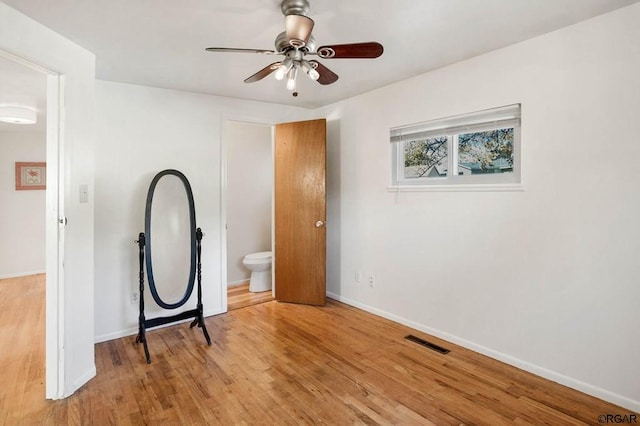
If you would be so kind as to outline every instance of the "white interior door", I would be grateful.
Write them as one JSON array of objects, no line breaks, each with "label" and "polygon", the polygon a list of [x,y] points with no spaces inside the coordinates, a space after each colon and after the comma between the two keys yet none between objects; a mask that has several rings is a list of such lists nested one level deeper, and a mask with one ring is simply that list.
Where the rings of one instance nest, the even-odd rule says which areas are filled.
[{"label": "white interior door", "polygon": [[64,273],[64,250],[66,218],[64,214],[64,193],[61,189],[61,182],[64,182],[64,168],[59,166],[63,151],[60,136],[60,121],[64,79],[57,75],[47,75],[47,150],[46,231],[46,333],[45,390],[47,399],[58,399],[64,397],[64,299],[63,295]]}]

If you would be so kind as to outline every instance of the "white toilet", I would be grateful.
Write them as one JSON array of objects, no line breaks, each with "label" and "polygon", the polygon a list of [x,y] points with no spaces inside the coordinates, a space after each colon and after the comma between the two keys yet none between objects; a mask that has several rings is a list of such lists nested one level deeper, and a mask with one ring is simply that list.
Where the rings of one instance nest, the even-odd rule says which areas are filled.
[{"label": "white toilet", "polygon": [[272,286],[272,275],[271,271],[272,257],[272,251],[266,251],[246,255],[243,259],[243,263],[248,269],[252,271],[251,274],[249,288],[249,292],[261,292],[271,290]]}]

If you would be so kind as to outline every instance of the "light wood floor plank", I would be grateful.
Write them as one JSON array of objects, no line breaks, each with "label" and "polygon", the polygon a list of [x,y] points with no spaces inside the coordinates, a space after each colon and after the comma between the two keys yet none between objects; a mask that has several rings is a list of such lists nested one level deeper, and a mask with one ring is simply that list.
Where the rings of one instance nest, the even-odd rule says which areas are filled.
[{"label": "light wood floor plank", "polygon": [[273,300],[272,294],[271,290],[267,291],[254,293],[249,291],[249,283],[237,285],[228,288],[227,293],[227,303],[228,311],[230,311],[262,303]]},{"label": "light wood floor plank", "polygon": [[[597,424],[599,414],[633,414],[624,409],[543,379],[439,339],[331,300],[325,307],[313,307],[269,301],[205,319],[213,344],[208,348],[199,329],[190,329],[187,323],[150,331],[147,336],[153,363],[147,366],[141,347],[132,336],[95,345],[97,376],[70,398],[60,401],[44,401],[44,275],[0,281],[0,360],[0,424],[91,425],[187,424],[202,425],[270,424],[287,425],[311,424],[504,425],[536,425]],[[411,333],[451,350],[446,356],[403,339]]]}]

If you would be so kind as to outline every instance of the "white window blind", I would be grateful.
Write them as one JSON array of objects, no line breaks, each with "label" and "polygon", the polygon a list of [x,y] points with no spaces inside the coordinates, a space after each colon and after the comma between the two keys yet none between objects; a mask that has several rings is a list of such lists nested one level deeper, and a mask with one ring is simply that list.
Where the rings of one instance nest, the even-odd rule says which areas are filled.
[{"label": "white window blind", "polygon": [[431,138],[444,135],[459,134],[514,127],[519,127],[520,123],[520,103],[507,106],[485,110],[477,112],[438,119],[412,125],[393,128],[390,131],[390,142],[393,143]]}]

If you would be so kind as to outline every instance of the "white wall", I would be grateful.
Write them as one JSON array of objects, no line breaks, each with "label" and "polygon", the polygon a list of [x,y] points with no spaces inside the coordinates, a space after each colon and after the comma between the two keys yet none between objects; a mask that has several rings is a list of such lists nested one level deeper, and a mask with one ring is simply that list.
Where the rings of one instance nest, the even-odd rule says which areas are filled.
[{"label": "white wall", "polygon": [[[221,169],[222,163],[221,143],[222,123],[228,119],[252,122],[272,123],[301,120],[310,114],[308,110],[278,105],[102,81],[96,81],[98,140],[96,148],[96,173],[95,256],[96,262],[95,333],[97,341],[107,340],[137,332],[138,304],[131,304],[131,294],[138,290],[138,248],[133,242],[144,229],[144,209],[148,187],[155,173],[168,168],[178,169],[186,175],[192,186],[195,201],[197,226],[201,227],[205,235],[202,242],[203,301],[205,313],[209,315],[224,312],[223,295],[227,287],[222,275],[226,267],[226,261],[222,259],[223,225]],[[147,290],[145,300],[151,301],[147,307],[147,318],[169,314],[154,306]],[[192,298],[182,309],[195,308],[195,291]]]},{"label": "white wall", "polygon": [[246,282],[250,277],[250,272],[242,263],[243,257],[247,254],[271,250],[272,197],[273,183],[272,129],[270,125],[232,121],[226,121],[224,136],[227,149],[227,283],[231,285]]},{"label": "white wall", "polygon": [[[565,29],[359,96],[315,112],[340,126],[330,137],[330,146],[339,146],[339,155],[333,154],[329,180],[339,182],[339,207],[330,213],[329,226],[338,228],[340,257],[329,259],[329,275],[341,278],[328,281],[328,290],[334,297],[408,324],[640,412],[640,312],[638,308],[640,265],[640,168],[633,164],[640,156],[640,48],[640,3]],[[391,127],[516,103],[522,103],[522,168],[523,192],[389,192],[391,151],[388,140]],[[355,282],[355,271],[375,275],[375,286]]]},{"label": "white wall", "polygon": [[[6,51],[64,76],[64,117],[60,137],[63,148],[61,162],[63,169],[64,181],[60,183],[60,191],[64,200],[64,210],[56,203],[58,194],[47,190],[47,215],[50,225],[46,228],[56,230],[57,217],[62,214],[68,218],[68,224],[64,231],[64,256],[63,285],[59,293],[60,301],[49,286],[50,276],[47,283],[47,396],[56,398],[69,395],[95,375],[94,351],[93,304],[94,297],[93,288],[94,267],[93,258],[93,130],[95,56],[47,28],[0,2],[0,50]],[[64,357],[64,368],[57,370],[49,364],[56,352]],[[79,187],[83,184],[88,185],[89,203],[79,203]],[[57,258],[47,255],[47,272],[57,271]],[[59,303],[64,306],[64,322],[58,325],[56,308]],[[62,345],[56,340],[58,331],[64,338]],[[47,246],[51,243],[55,247],[56,241],[48,237]],[[47,161],[52,156],[48,144]],[[60,381],[62,387],[55,389],[56,381]]]},{"label": "white wall", "polygon": [[15,162],[41,162],[46,160],[46,141],[44,132],[22,131],[0,132],[0,274],[0,278],[21,276],[45,272],[45,190],[27,190],[15,191]]}]

